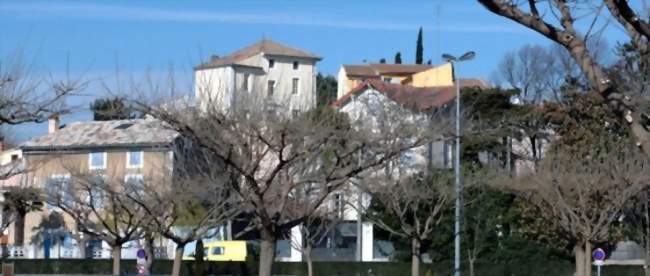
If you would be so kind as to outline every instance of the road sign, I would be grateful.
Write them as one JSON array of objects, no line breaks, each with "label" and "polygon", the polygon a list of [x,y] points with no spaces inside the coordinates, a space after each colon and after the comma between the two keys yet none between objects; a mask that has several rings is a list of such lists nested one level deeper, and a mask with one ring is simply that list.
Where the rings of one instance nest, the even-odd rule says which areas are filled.
[{"label": "road sign", "polygon": [[606,254],[604,250],[600,248],[598,248],[593,251],[592,256],[596,263],[597,262],[603,262],[603,264],[606,257]]},{"label": "road sign", "polygon": [[145,250],[143,249],[139,249],[136,254],[137,258],[136,263],[136,268],[138,275],[148,275],[147,268],[146,270],[147,255]]},{"label": "road sign", "polygon": [[146,259],[146,251],[142,248],[138,250],[136,254],[138,259]]},{"label": "road sign", "polygon": [[606,259],[606,254],[604,250],[600,248],[597,248],[593,251],[592,256],[594,260],[594,265],[598,266],[597,267],[597,275],[600,276],[601,274],[601,266],[605,265],[604,264],[604,260]]}]

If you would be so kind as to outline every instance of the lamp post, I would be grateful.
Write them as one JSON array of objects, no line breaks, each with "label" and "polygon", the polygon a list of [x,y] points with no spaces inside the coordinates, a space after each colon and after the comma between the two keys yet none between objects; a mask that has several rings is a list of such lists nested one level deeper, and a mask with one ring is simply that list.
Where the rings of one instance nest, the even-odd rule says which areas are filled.
[{"label": "lamp post", "polygon": [[[455,181],[454,185],[455,195],[454,235],[454,276],[461,276],[460,268],[461,258],[461,234],[460,230],[461,210],[461,194],[460,171],[460,84],[457,72],[457,68],[452,67],[454,71],[454,76],[456,83],[456,106],[455,129],[455,163],[454,167],[455,171]],[[459,57],[458,58],[449,54],[443,54],[442,58],[448,62],[452,63],[452,64],[470,60],[475,57],[475,52],[469,51]]]}]

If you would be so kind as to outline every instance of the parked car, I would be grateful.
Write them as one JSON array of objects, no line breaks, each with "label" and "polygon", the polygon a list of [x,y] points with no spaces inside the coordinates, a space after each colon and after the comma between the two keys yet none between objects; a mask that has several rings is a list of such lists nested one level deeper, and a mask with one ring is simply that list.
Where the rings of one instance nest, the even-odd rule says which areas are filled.
[{"label": "parked car", "polygon": [[[212,241],[204,244],[204,252],[205,260],[210,261],[246,261],[247,256],[255,254],[255,245],[246,241]],[[194,254],[193,253],[190,255],[183,257],[184,260],[194,260]]]}]

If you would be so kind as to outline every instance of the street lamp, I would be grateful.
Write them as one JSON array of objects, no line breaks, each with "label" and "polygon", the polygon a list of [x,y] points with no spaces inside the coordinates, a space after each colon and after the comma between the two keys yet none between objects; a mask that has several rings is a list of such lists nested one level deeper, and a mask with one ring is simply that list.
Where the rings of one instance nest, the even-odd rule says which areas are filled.
[{"label": "street lamp", "polygon": [[457,58],[449,54],[443,54],[442,58],[451,64],[454,71],[454,77],[456,80],[456,116],[455,121],[456,125],[455,134],[455,182],[454,188],[455,188],[455,213],[454,220],[455,222],[454,229],[454,276],[461,276],[460,268],[461,258],[461,235],[460,230],[461,208],[461,194],[460,171],[460,84],[457,72],[458,72],[457,68],[454,68],[452,64],[470,60],[475,57],[475,52],[469,51]]}]

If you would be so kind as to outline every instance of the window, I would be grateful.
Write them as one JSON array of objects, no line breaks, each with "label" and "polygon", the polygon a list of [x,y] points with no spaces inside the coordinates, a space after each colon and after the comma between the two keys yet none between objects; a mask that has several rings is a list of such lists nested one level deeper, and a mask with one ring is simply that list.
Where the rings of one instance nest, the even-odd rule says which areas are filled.
[{"label": "window", "polygon": [[16,154],[12,154],[11,157],[11,162],[16,162],[19,158],[20,157]]},{"label": "window", "polygon": [[274,93],[275,83],[275,81],[273,80],[269,80],[268,82],[267,91],[267,95],[268,97],[272,97]]},{"label": "window", "polygon": [[384,78],[384,82],[389,83],[391,83],[392,79],[393,78]]},{"label": "window", "polygon": [[445,141],[443,144],[443,167],[446,168],[452,168],[453,166],[453,154],[454,146],[452,142]]},{"label": "window", "polygon": [[292,94],[298,94],[299,80],[299,78],[293,78],[292,81]]},{"label": "window", "polygon": [[299,116],[300,110],[294,109],[293,111],[292,109],[292,114],[293,118],[295,118]]},{"label": "window", "polygon": [[269,68],[274,68],[275,60],[273,59],[269,59]]},{"label": "window", "polygon": [[92,169],[105,169],[106,167],[106,162],[107,156],[106,152],[93,152],[89,154],[89,168]]},{"label": "window", "polygon": [[97,209],[101,209],[103,206],[104,196],[105,194],[103,189],[106,184],[106,175],[96,175],[91,178],[89,184],[92,185],[90,189],[85,191],[86,195],[86,202],[92,206]]},{"label": "window", "polygon": [[244,74],[242,86],[243,90],[246,91],[250,92],[249,82],[250,74],[246,73],[247,74]]},{"label": "window", "polygon": [[131,151],[127,152],[127,168],[142,168],[143,166],[143,151]]},{"label": "window", "polygon": [[56,207],[50,203],[55,202],[62,205],[67,206],[72,206],[74,202],[74,199],[70,175],[52,175],[51,179],[47,181],[45,185],[46,197],[49,198],[47,206],[48,209],[52,209]]},{"label": "window", "polygon": [[139,196],[143,196],[144,185],[143,180],[143,176],[139,174],[128,174],[126,175],[125,176],[125,180],[124,189],[126,193],[129,193],[133,195]]},{"label": "window", "polygon": [[339,217],[337,218],[341,218],[343,217],[344,207],[345,201],[344,203],[344,198],[343,194],[337,193],[335,194],[334,195],[334,208],[335,214]]},{"label": "window", "polygon": [[212,255],[224,255],[224,247],[215,247],[213,248],[212,249]]},{"label": "window", "polygon": [[298,61],[294,61],[293,64],[293,70],[298,70],[299,68],[299,63]]}]

